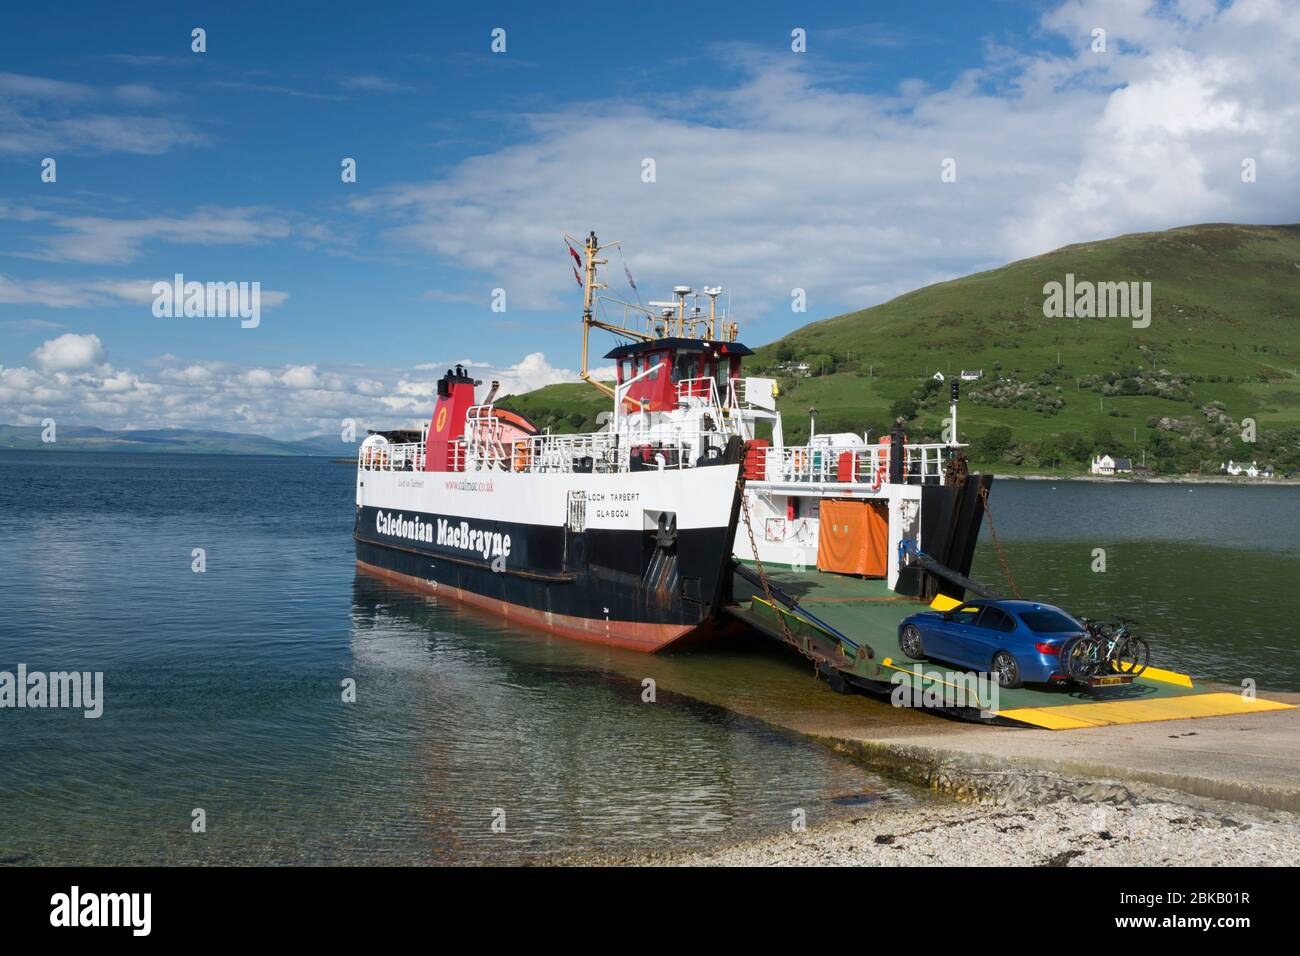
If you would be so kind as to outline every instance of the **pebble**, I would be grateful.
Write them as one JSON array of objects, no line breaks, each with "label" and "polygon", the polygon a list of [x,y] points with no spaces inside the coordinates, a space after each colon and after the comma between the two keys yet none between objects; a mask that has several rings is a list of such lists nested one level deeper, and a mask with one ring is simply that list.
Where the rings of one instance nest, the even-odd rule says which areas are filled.
[{"label": "pebble", "polygon": [[853,821],[831,823],[802,832],[764,837],[717,849],[660,854],[623,863],[658,865],[766,866],[771,865],[905,866],[1202,866],[1294,866],[1300,855],[1300,816],[1239,805],[1196,806],[1176,801],[1142,799],[1124,786],[1099,783],[1078,790],[1073,796],[1035,805],[1009,806],[936,801],[915,806],[875,808],[870,815]]}]

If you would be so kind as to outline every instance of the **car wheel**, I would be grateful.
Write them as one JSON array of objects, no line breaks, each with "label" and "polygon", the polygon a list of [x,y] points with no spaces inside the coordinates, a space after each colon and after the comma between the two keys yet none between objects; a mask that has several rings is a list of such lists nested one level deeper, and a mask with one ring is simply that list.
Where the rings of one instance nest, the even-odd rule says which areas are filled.
[{"label": "car wheel", "polygon": [[1000,686],[1007,688],[1015,688],[1021,685],[1020,675],[1018,665],[1013,656],[1007,652],[1001,651],[994,656],[992,664],[993,672]]},{"label": "car wheel", "polygon": [[908,624],[904,629],[900,638],[900,648],[907,657],[918,660],[924,657],[924,649],[920,632],[916,626]]}]

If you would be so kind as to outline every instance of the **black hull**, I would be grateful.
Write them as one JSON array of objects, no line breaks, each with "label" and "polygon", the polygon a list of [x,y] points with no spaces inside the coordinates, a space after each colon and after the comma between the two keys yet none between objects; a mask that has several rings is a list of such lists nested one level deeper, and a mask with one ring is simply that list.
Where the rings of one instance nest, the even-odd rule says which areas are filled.
[{"label": "black hull", "polygon": [[[433,593],[442,594],[493,610],[505,617],[578,638],[654,651],[683,637],[718,616],[727,588],[734,526],[677,530],[669,541],[655,531],[592,529],[574,533],[569,528],[474,520],[474,529],[492,536],[477,551],[437,543],[437,529],[461,526],[460,516],[402,513],[408,532],[399,536],[378,531],[388,510],[368,506],[357,509],[356,558],[364,567]],[[412,540],[409,522],[434,531],[414,535],[434,540]],[[509,537],[508,555],[499,545]]]}]

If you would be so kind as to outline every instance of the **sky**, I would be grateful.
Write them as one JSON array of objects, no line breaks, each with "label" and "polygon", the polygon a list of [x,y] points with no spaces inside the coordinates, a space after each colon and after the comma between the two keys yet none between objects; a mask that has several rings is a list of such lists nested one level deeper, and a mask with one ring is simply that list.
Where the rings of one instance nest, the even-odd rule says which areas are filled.
[{"label": "sky", "polygon": [[[562,238],[564,232],[621,241],[605,277],[617,297],[665,298],[674,284],[723,286],[747,344],[768,342],[810,321],[876,304],[910,290],[1076,242],[1207,221],[1300,222],[1300,0],[836,3],[449,4],[421,3],[6,4],[0,13],[0,423],[212,428],[295,438],[338,431],[344,418],[366,427],[411,426],[430,415],[434,380],[458,360],[511,393],[576,378],[581,300]],[[179,274],[187,281],[260,283],[261,319],[156,315],[154,284]],[[355,160],[355,182],[344,182],[344,160]]]}]

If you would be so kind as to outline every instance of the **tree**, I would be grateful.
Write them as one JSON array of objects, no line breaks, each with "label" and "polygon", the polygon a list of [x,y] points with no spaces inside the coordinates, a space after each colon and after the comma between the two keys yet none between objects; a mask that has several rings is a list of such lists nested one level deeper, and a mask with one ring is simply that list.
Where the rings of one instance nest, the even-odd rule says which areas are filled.
[{"label": "tree", "polygon": [[1059,445],[1065,457],[1073,461],[1086,463],[1091,461],[1093,452],[1091,442],[1083,436],[1075,432],[1067,432],[1061,436]]},{"label": "tree", "polygon": [[894,402],[890,408],[890,412],[891,418],[897,419],[898,418],[909,420],[917,414],[918,408],[917,403],[911,397],[904,397]]},{"label": "tree", "polygon": [[1014,447],[1014,439],[1010,428],[1006,426],[995,426],[982,436],[977,437],[974,443],[974,449],[978,458],[987,461],[997,460]]}]

